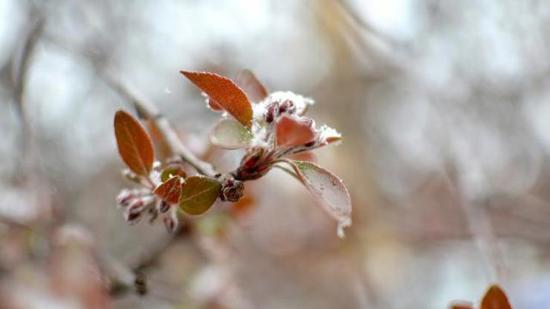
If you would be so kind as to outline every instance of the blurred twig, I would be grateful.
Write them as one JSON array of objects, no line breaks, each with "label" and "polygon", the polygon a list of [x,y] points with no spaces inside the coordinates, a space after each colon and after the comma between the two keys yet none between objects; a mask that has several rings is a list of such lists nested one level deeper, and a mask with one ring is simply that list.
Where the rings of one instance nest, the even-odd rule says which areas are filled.
[{"label": "blurred twig", "polygon": [[173,236],[158,241],[154,247],[150,248],[143,254],[138,256],[132,261],[127,262],[129,265],[124,264],[107,254],[101,256],[104,270],[108,275],[110,283],[109,291],[112,296],[121,296],[132,290],[141,295],[148,293],[147,286],[147,280],[144,272],[156,264],[160,257],[179,240],[181,240],[180,236],[188,236],[190,231],[189,225],[185,224],[178,227]]},{"label": "blurred twig", "polygon": [[178,156],[184,161],[188,163],[200,173],[207,176],[214,177],[217,173],[214,169],[211,164],[201,160],[192,153],[181,141],[166,118],[158,110],[155,105],[144,99],[140,98],[124,84],[111,76],[106,76],[106,81],[120,94],[133,104],[141,118],[152,121],[154,122],[160,133],[173,154]]},{"label": "blurred twig", "polygon": [[486,208],[487,205],[475,203],[465,197],[463,193],[457,187],[449,174],[445,173],[444,177],[450,189],[455,193],[465,217],[469,230],[482,256],[485,259],[491,282],[500,282],[504,276],[504,269],[501,254],[489,215]]},{"label": "blurred twig", "polygon": [[[24,165],[32,163],[31,152],[30,150],[32,141],[30,124],[29,124],[25,110],[25,91],[27,87],[27,81],[30,68],[37,44],[43,32],[45,22],[43,18],[39,17],[28,27],[26,37],[19,51],[14,54],[12,62],[12,75],[14,94],[14,99],[15,107],[20,124],[22,137],[20,141],[20,150],[21,154],[18,163]],[[17,173],[18,177],[25,177],[26,172]],[[26,171],[25,167],[17,169]]]},{"label": "blurred twig", "polygon": [[[184,145],[168,121],[153,103],[140,96],[132,89],[109,72],[105,59],[102,55],[96,55],[84,50],[80,50],[70,47],[58,38],[48,37],[49,41],[69,51],[80,55],[90,63],[108,85],[134,106],[140,118],[151,121],[155,124],[162,138],[169,148],[171,153],[190,165],[203,175],[213,177],[218,173],[210,164],[198,158]],[[159,258],[170,248],[184,235],[188,236],[192,230],[192,223],[183,216],[180,220],[180,224],[174,233],[157,242],[155,246],[150,248],[143,254],[125,264],[104,253],[100,257],[102,261],[102,267],[110,282],[110,294],[114,296],[121,296],[131,291],[141,294],[147,293],[147,284],[144,271],[155,265]]]}]

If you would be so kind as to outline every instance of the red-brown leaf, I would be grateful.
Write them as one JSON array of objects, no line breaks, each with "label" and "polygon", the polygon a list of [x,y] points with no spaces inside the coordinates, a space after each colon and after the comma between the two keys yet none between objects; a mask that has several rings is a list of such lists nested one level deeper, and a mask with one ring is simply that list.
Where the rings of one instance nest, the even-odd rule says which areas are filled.
[{"label": "red-brown leaf", "polygon": [[483,298],[481,304],[481,309],[510,309],[512,308],[505,293],[499,286],[495,284],[490,287]]},{"label": "red-brown leaf", "polygon": [[199,72],[179,71],[204,92],[216,103],[222,107],[243,125],[249,129],[252,125],[252,121],[253,115],[252,106],[244,91],[231,80],[227,78],[214,73],[206,72]]},{"label": "red-brown leaf", "polygon": [[154,159],[154,153],[152,141],[140,123],[132,116],[124,111],[120,110],[115,114],[114,123],[115,134],[119,153],[122,159],[131,170],[138,175],[147,176],[151,171]]},{"label": "red-brown leaf", "polygon": [[181,177],[177,176],[173,176],[161,184],[154,190],[154,194],[163,200],[170,204],[174,204],[178,203],[181,195],[182,190],[182,186]]},{"label": "red-brown leaf", "polygon": [[236,84],[241,87],[252,101],[256,102],[261,101],[267,97],[268,93],[267,89],[265,87],[250,70],[244,69],[238,75],[235,80]]},{"label": "red-brown leaf", "polygon": [[303,145],[315,139],[315,133],[312,120],[308,118],[296,118],[285,115],[283,115],[277,123],[276,127],[277,145],[280,146],[296,146]]}]

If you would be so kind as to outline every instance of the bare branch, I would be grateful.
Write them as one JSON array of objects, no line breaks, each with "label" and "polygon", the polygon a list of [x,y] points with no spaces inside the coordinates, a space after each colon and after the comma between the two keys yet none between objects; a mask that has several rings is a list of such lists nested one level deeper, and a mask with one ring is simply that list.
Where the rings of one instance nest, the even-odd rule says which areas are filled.
[{"label": "bare branch", "polygon": [[44,20],[39,17],[29,28],[28,33],[25,41],[21,48],[20,54],[14,58],[12,65],[15,93],[15,100],[18,105],[18,111],[21,117],[24,117],[23,108],[24,99],[23,98],[29,69],[36,45],[44,29]]},{"label": "bare branch", "polygon": [[214,169],[211,164],[201,160],[192,153],[181,141],[166,118],[161,114],[154,104],[142,98],[140,98],[124,84],[111,76],[106,76],[106,81],[120,94],[135,106],[139,116],[143,119],[153,121],[159,130],[161,135],[173,154],[178,156],[184,161],[188,163],[200,173],[207,176],[214,177],[217,173]]}]

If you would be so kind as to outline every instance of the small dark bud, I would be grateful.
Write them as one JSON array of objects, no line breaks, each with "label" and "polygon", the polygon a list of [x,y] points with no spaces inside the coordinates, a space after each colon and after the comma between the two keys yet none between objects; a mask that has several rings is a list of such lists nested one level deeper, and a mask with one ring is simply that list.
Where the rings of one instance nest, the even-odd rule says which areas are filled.
[{"label": "small dark bud", "polygon": [[137,199],[132,202],[130,206],[129,204],[128,211],[131,212],[140,212],[142,209],[144,205],[144,203],[142,199]]},{"label": "small dark bud", "polygon": [[288,114],[293,114],[296,112],[296,108],[293,102],[289,100],[286,100],[282,102],[279,107],[279,114],[287,113]]},{"label": "small dark bud", "polygon": [[265,121],[269,124],[273,122],[275,118],[275,117],[279,112],[278,102],[273,102],[267,106],[267,109],[264,115],[264,117]]},{"label": "small dark bud", "polygon": [[244,185],[242,181],[236,180],[231,177],[232,178],[227,178],[222,184],[222,189],[220,194],[220,198],[224,201],[236,202],[243,196],[244,190]]},{"label": "small dark bud", "polygon": [[142,216],[142,212],[140,211],[133,212],[131,211],[127,211],[126,214],[126,221],[130,224],[135,224],[139,222]]},{"label": "small dark bud", "polygon": [[136,196],[135,193],[130,190],[124,189],[119,194],[116,199],[118,205],[125,207],[129,205]]},{"label": "small dark bud", "polygon": [[136,276],[134,280],[134,285],[136,292],[140,295],[145,295],[147,292],[147,283],[145,275],[141,271],[137,271],[136,274]]},{"label": "small dark bud", "polygon": [[159,212],[161,213],[165,213],[170,209],[170,205],[166,202],[165,201],[161,201],[159,205]]}]

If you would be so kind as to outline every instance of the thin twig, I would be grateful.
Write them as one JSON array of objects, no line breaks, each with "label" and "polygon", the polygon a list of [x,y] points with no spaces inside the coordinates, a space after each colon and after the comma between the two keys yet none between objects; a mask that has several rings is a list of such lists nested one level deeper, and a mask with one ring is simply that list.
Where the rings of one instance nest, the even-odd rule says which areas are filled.
[{"label": "thin twig", "polygon": [[21,158],[17,163],[22,165],[16,170],[23,171],[17,174],[20,177],[25,177],[29,171],[30,164],[34,163],[32,149],[32,139],[31,128],[26,115],[25,93],[30,66],[35,52],[36,46],[43,32],[45,22],[43,18],[39,18],[28,27],[26,38],[20,49],[19,53],[14,54],[12,65],[12,72],[15,109],[20,122],[21,136],[19,148]]},{"label": "thin twig", "polygon": [[20,55],[16,56],[12,68],[14,83],[14,95],[18,113],[21,118],[25,117],[23,110],[24,110],[24,93],[26,86],[26,80],[28,75],[29,69],[35,49],[37,43],[43,31],[44,25],[44,20],[40,18],[29,27],[27,36],[25,41],[21,47]]},{"label": "thin twig", "polygon": [[468,228],[474,241],[486,263],[489,277],[491,282],[500,282],[505,276],[504,267],[501,254],[493,228],[491,220],[487,211],[485,205],[476,203],[464,197],[463,193],[455,184],[449,174],[445,171],[444,178],[450,188],[456,195],[459,204],[464,214]]},{"label": "thin twig", "polygon": [[[181,141],[166,118],[162,116],[154,104],[138,96],[125,85],[109,75],[104,75],[106,80],[109,85],[130,102],[134,105],[140,118],[154,122],[158,129],[164,141],[168,146],[172,154],[176,155],[196,169],[200,173],[207,176],[214,177],[217,173],[211,165],[195,156]],[[179,238],[175,236],[184,233],[188,232],[191,227],[191,222],[185,220],[185,218],[181,218],[180,225],[173,235],[159,242],[156,247],[152,248],[142,255],[130,262],[130,266],[126,268],[123,274],[132,273],[131,280],[126,274],[123,281],[115,272],[109,271],[111,275],[111,295],[121,295],[131,290],[133,290],[140,294],[146,293],[146,279],[143,272],[152,266]],[[119,265],[119,269],[123,268]]]},{"label": "thin twig", "polygon": [[145,252],[126,264],[121,262],[106,254],[101,257],[104,270],[109,276],[110,285],[109,286],[109,293],[113,296],[121,296],[129,292],[133,291],[139,294],[147,294],[147,280],[144,272],[156,264],[160,257],[178,241],[182,239],[176,236],[182,234],[187,235],[189,227],[180,225],[173,235],[157,242],[155,247],[149,249]]}]

